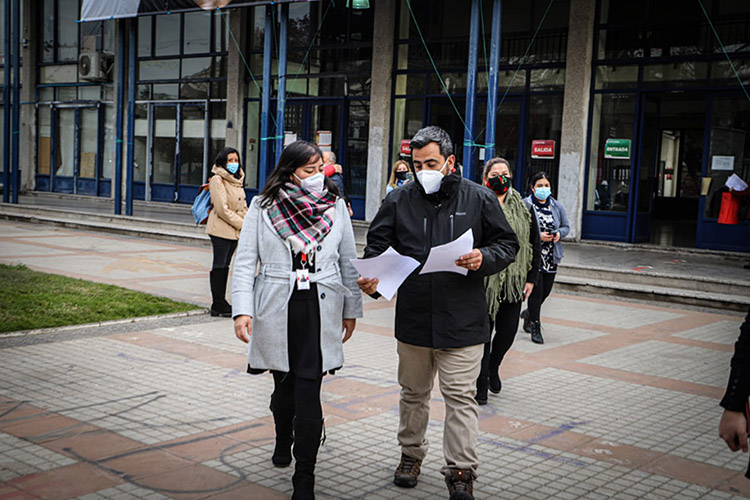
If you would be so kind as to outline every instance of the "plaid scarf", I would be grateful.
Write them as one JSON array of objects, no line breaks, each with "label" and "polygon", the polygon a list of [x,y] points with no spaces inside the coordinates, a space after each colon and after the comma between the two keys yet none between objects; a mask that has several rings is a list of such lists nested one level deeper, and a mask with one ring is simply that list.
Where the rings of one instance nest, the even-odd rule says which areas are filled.
[{"label": "plaid scarf", "polygon": [[304,190],[292,183],[287,183],[279,191],[268,212],[272,224],[279,236],[290,243],[295,253],[303,252],[308,254],[317,244],[322,242],[330,230],[333,223],[332,212],[336,202],[336,196],[328,192],[318,194]]}]

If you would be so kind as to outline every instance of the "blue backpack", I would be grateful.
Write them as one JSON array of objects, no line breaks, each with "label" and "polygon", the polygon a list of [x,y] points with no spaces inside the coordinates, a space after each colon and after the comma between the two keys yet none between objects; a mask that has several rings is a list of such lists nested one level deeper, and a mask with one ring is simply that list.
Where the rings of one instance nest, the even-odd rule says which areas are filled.
[{"label": "blue backpack", "polygon": [[198,193],[192,205],[192,211],[196,224],[202,225],[207,223],[208,216],[212,206],[209,188],[209,184],[205,184],[200,186]]}]

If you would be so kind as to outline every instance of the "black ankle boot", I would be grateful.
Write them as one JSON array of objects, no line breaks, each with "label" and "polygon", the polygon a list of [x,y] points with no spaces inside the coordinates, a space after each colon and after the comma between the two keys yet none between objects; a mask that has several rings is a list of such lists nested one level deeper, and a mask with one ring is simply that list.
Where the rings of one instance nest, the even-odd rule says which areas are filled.
[{"label": "black ankle boot", "polygon": [[541,333],[541,323],[538,321],[531,321],[531,338],[532,342],[539,344],[544,344],[544,340]]},{"label": "black ankle boot", "polygon": [[502,384],[498,374],[499,367],[490,366],[489,381],[489,389],[492,393],[497,394],[501,391]]},{"label": "black ankle boot", "polygon": [[211,316],[232,317],[232,311],[231,306],[225,299],[229,268],[221,268],[212,270],[210,271],[210,283],[212,298],[212,303],[210,311]]},{"label": "black ankle boot", "polygon": [[314,473],[318,450],[320,445],[323,423],[318,419],[306,419],[294,418],[294,438],[293,453],[296,460],[294,474],[292,478],[293,484],[293,491],[292,500],[314,500]]},{"label": "black ankle boot", "polygon": [[281,405],[275,404],[272,397],[271,410],[273,414],[276,434],[275,448],[272,457],[272,462],[275,467],[286,467],[290,465],[292,460],[293,429],[294,415],[294,408],[282,408]]},{"label": "black ankle boot", "polygon": [[521,312],[520,316],[522,320],[523,318],[523,325],[522,327],[523,331],[527,333],[531,333],[531,327],[529,319],[529,313],[528,309],[525,309]]},{"label": "black ankle boot", "polygon": [[488,386],[488,382],[486,377],[480,376],[478,380],[476,385],[477,389],[475,399],[479,405],[486,405],[488,402],[488,392],[487,394]]}]

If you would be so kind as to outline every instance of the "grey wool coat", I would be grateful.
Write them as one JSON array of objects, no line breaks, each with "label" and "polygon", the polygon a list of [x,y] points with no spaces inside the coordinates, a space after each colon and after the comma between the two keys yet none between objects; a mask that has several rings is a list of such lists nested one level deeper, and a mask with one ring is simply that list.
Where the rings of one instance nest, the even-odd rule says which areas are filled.
[{"label": "grey wool coat", "polygon": [[[248,352],[248,364],[255,369],[266,369],[289,372],[287,324],[289,300],[296,284],[296,273],[293,269],[291,246],[279,237],[270,220],[267,209],[261,208],[259,197],[255,197],[251,203],[243,224],[234,264],[232,295],[234,317],[245,315],[252,317],[252,330]],[[352,226],[347,207],[343,199],[339,198],[336,203],[331,230],[316,248],[314,272],[310,272],[310,280],[317,283],[321,330],[320,335],[323,372],[342,367],[344,359],[342,344],[342,319],[362,318],[362,296],[357,284],[358,274],[349,259],[357,257]]]}]

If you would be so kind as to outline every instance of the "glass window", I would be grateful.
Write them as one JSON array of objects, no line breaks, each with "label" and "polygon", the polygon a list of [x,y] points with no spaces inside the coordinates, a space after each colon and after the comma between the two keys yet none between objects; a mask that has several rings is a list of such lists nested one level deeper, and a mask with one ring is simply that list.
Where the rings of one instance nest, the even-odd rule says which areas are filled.
[{"label": "glass window", "polygon": [[134,180],[140,182],[144,182],[146,177],[147,163],[147,157],[146,153],[149,145],[149,139],[152,135],[148,129],[148,106],[145,104],[135,104],[135,111],[134,148]]},{"label": "glass window", "polygon": [[425,74],[413,74],[411,75],[397,75],[396,80],[395,95],[414,94],[421,94],[425,93]]},{"label": "glass window", "polygon": [[97,85],[91,86],[83,86],[79,87],[78,96],[79,100],[87,100],[96,101],[100,100],[101,96],[101,87]]},{"label": "glass window", "polygon": [[423,125],[424,100],[420,99],[394,99],[393,137],[393,149],[392,154],[393,158],[398,158],[400,149],[400,141],[403,139],[410,139]]},{"label": "glass window", "polygon": [[161,60],[155,60],[143,61],[139,63],[139,72],[138,79],[142,81],[153,80],[167,80],[178,79],[180,76],[180,59],[163,59]]},{"label": "glass window", "polygon": [[[591,148],[589,153],[587,210],[597,210],[621,212],[627,212],[630,188],[630,173],[633,139],[633,131],[636,99],[635,94],[625,93],[616,94],[598,94],[594,96],[591,131]],[[630,157],[623,157],[615,159],[605,158],[605,146],[608,139],[629,140]]]},{"label": "glass window", "polygon": [[71,108],[61,108],[56,111],[57,119],[57,142],[56,146],[58,151],[56,168],[55,169],[55,175],[66,176],[74,176],[74,151],[76,126],[75,115],[75,110]]},{"label": "glass window", "polygon": [[79,117],[79,123],[80,129],[78,134],[79,140],[79,161],[78,176],[88,178],[95,178],[97,173],[98,137],[99,139],[99,112],[97,108],[85,108],[80,110]]},{"label": "glass window", "polygon": [[201,57],[199,58],[194,57],[190,58],[182,58],[181,77],[183,79],[207,79],[211,77],[211,71],[212,57]]},{"label": "glass window", "polygon": [[51,110],[50,106],[39,106],[37,115],[38,137],[37,146],[38,168],[37,173],[40,175],[50,175],[50,170],[51,150],[52,146],[51,137]]},{"label": "glass window", "polygon": [[643,72],[643,82],[644,86],[654,87],[665,86],[678,86],[701,85],[706,83],[708,63],[694,62],[690,62],[661,64],[651,65],[645,65]]},{"label": "glass window", "polygon": [[638,66],[596,66],[596,81],[595,83],[596,89],[604,89],[630,87],[636,87],[638,78]]},{"label": "glass window", "polygon": [[545,69],[531,70],[530,73],[530,87],[535,90],[560,90],[563,88],[565,81],[565,68],[543,68]]},{"label": "glass window", "polygon": [[229,19],[228,13],[224,12],[225,13],[217,13],[214,17],[214,52],[226,52],[230,43],[229,38],[229,32],[227,28],[227,23]]},{"label": "glass window", "polygon": [[[226,103],[212,103],[210,106],[210,141],[209,160],[211,163],[225,146],[226,132]],[[242,168],[246,168],[244,164]]]},{"label": "glass window", "polygon": [[171,100],[178,99],[179,89],[179,84],[153,84],[153,100]]},{"label": "glass window", "polygon": [[246,187],[254,189],[258,188],[259,167],[260,123],[260,101],[249,101],[247,105],[246,136],[245,166],[246,170]]},{"label": "glass window", "polygon": [[143,16],[138,18],[138,57],[150,57],[152,54],[152,28],[153,16]]},{"label": "glass window", "polygon": [[73,83],[77,82],[77,65],[66,65],[44,66],[39,68],[40,84],[65,83]]},{"label": "glass window", "polygon": [[717,98],[713,100],[708,168],[708,176],[711,180],[708,194],[706,198],[706,209],[705,218],[717,218],[720,210],[722,193],[726,191],[724,185],[727,178],[734,173],[747,182],[750,178],[750,102],[743,96],[735,98]]},{"label": "glass window", "polygon": [[180,52],[180,15],[158,15],[155,19],[155,48],[154,52],[155,56],[161,56],[178,55]]},{"label": "glass window", "polygon": [[211,12],[189,12],[184,14],[183,54],[197,54],[210,52],[211,32]]},{"label": "glass window", "polygon": [[737,85],[737,78],[735,74],[735,70],[745,86],[750,86],[750,59],[742,59],[738,60],[733,60],[734,71],[727,60],[722,60],[711,64],[711,83],[718,85],[728,85],[733,86]]},{"label": "glass window", "polygon": [[57,61],[77,61],[78,53],[78,26],[76,22],[78,17],[78,0],[58,0],[58,7],[56,16],[57,28],[57,46],[58,50],[57,57]]},{"label": "glass window", "polygon": [[199,106],[183,105],[181,116],[181,143],[179,148],[180,168],[180,184],[195,185],[199,185],[203,183],[204,148],[205,125],[205,110],[204,106]]},{"label": "glass window", "polygon": [[358,101],[352,100],[348,105],[347,135],[347,157],[344,164],[345,176],[348,180],[347,187],[347,194],[365,196],[367,176],[367,162],[370,107],[369,101]]},{"label": "glass window", "polygon": [[101,175],[103,179],[112,179],[114,170],[115,154],[115,133],[114,129],[115,113],[113,105],[105,105],[103,110],[104,114],[104,137],[103,144],[102,173]]},{"label": "glass window", "polygon": [[[557,192],[562,119],[563,101],[563,95],[531,95],[529,101],[528,133],[524,152],[527,164],[524,186],[528,186],[528,180],[535,174],[539,172],[546,172],[552,181],[553,196],[557,196]],[[533,140],[554,140],[556,149],[554,159],[537,159],[531,158],[531,144]]]},{"label": "glass window", "polygon": [[[5,43],[3,42],[0,47],[0,64],[4,65],[5,55],[4,51],[5,49]],[[5,23],[0,21],[0,40],[5,40]],[[4,19],[5,5],[5,0],[0,0],[0,12],[4,12],[2,16]],[[43,22],[44,20],[44,13],[43,15]]]},{"label": "glass window", "polygon": [[[252,12],[253,16],[253,21],[251,26],[251,30],[249,38],[250,46],[251,50],[263,50],[265,29],[265,6],[254,7]],[[294,31],[296,35],[296,30],[291,29],[291,21],[292,9],[298,5],[294,4],[290,8],[290,22],[289,31],[290,41]]]}]

